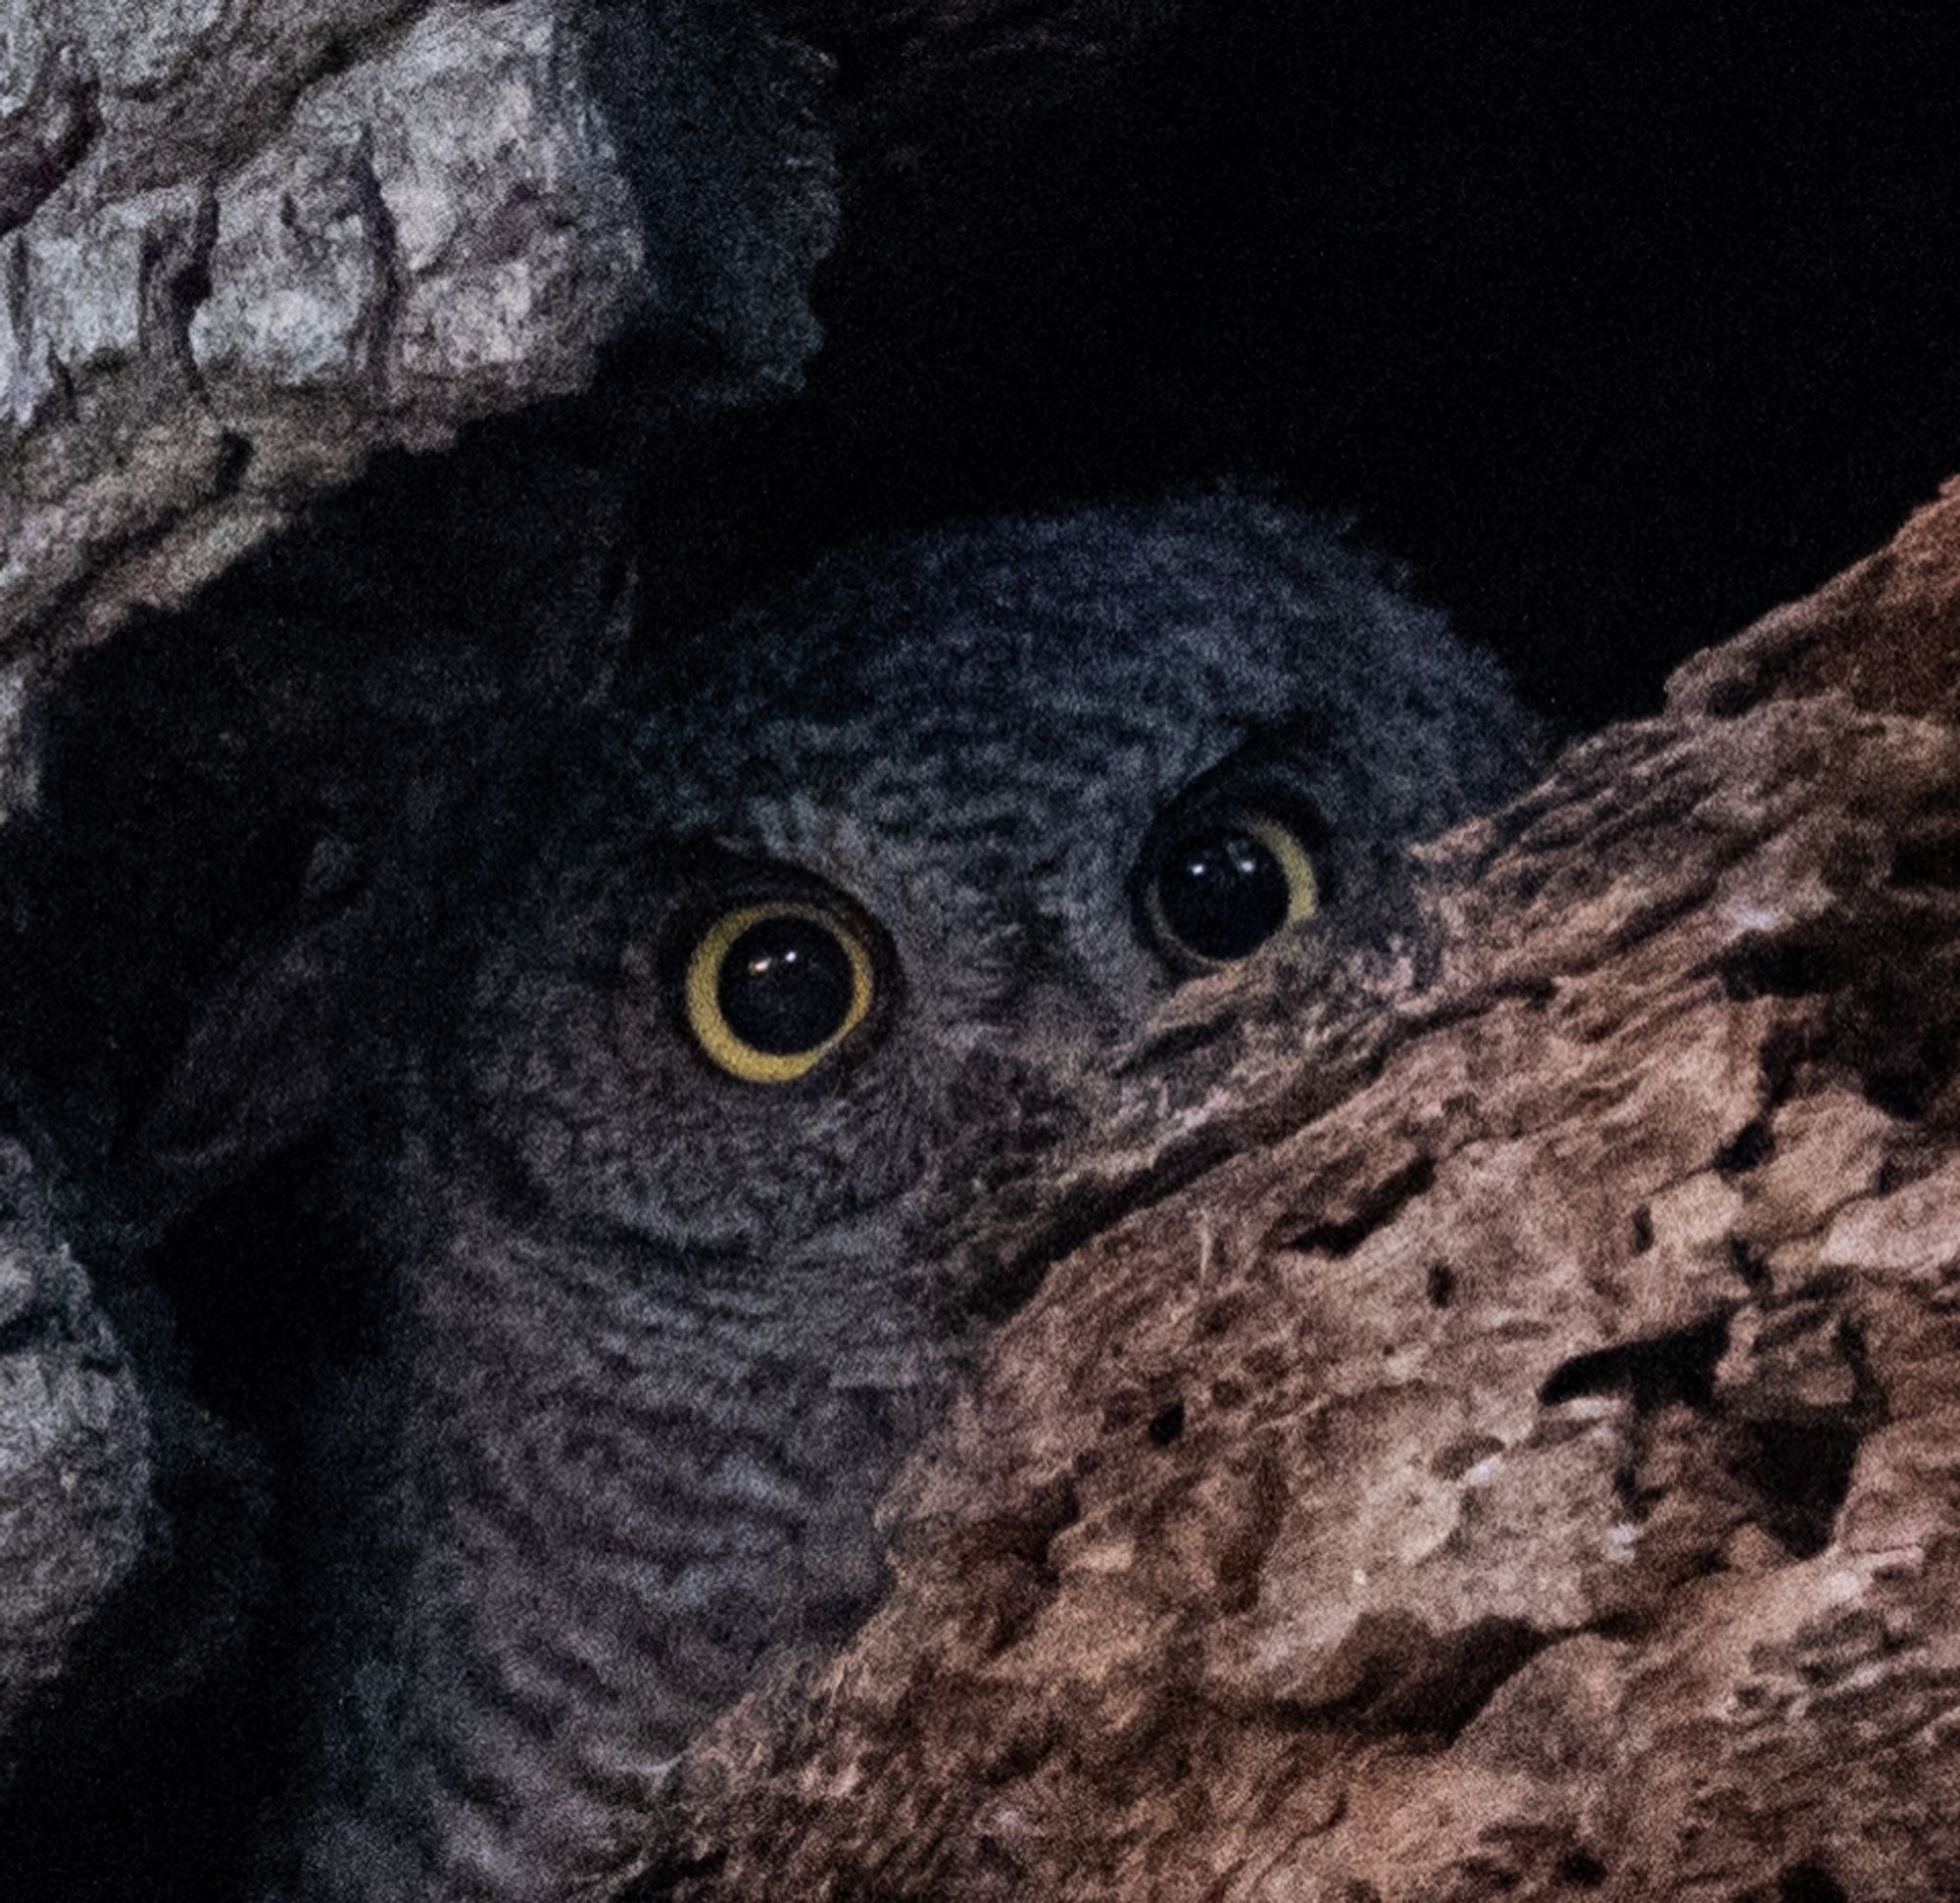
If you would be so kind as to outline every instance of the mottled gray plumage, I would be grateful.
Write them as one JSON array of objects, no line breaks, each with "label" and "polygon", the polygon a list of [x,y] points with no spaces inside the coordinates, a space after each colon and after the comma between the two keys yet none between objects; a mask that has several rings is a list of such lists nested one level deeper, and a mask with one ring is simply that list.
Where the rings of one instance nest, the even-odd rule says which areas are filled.
[{"label": "mottled gray plumage", "polygon": [[[1299,814],[1327,915],[1406,881],[1404,847],[1515,789],[1532,756],[1533,730],[1495,670],[1319,527],[1273,506],[1223,497],[967,527],[843,558],[669,661],[648,718],[610,713],[475,818],[466,916],[432,922],[431,1000],[409,999],[378,1235],[390,1281],[378,1365],[350,1379],[319,1432],[363,1534],[321,1577],[339,1626],[320,1758],[273,1887],[368,1903],[607,1896],[649,1845],[663,1766],[778,1640],[841,1635],[877,1586],[869,1507],[944,1384],[951,1324],[936,1237],[985,1231],[997,1204],[1024,1210],[1059,1145],[1089,1143],[1110,1062],[1181,978],[1144,928],[1138,862],[1182,798]],[[703,1056],[679,999],[689,948],[718,910],[773,896],[831,903],[861,909],[877,989],[864,1022],[802,1080],[743,1082]]]}]

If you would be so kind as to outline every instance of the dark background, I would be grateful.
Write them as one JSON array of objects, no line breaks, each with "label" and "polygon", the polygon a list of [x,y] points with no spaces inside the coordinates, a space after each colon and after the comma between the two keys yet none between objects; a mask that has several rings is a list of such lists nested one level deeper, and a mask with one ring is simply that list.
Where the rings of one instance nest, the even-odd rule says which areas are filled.
[{"label": "dark background", "polygon": [[[1411,562],[1415,587],[1509,659],[1528,694],[1570,730],[1653,708],[1671,665],[1873,549],[1960,464],[1960,249],[1955,187],[1960,9],[1925,4],[1781,12],[1708,5],[1670,21],[1653,9],[1192,2],[1185,19],[1102,85],[1006,111],[1016,76],[980,60],[903,140],[860,116],[878,75],[861,48],[839,47],[838,109],[847,130],[843,238],[818,284],[827,340],[803,390],[770,408],[673,418],[643,446],[640,397],[661,378],[646,342],[624,349],[592,398],[484,427],[443,459],[395,459],[198,605],[199,638],[169,622],[130,630],[77,666],[50,744],[45,823],[12,829],[0,877],[12,906],[0,1040],[39,1097],[63,1106],[71,1150],[115,1152],[234,945],[290,912],[322,837],[361,844],[403,777],[437,770],[475,729],[420,683],[387,684],[396,657],[532,692],[518,603],[528,546],[589,539],[592,495],[558,470],[610,471],[625,444],[637,459],[648,633],[657,641],[841,539],[965,514],[1239,479],[1356,517],[1363,538]],[[0,1863],[31,1897],[220,1896],[260,1786],[276,1775],[275,1724],[220,1686],[193,1710],[127,1704],[111,1645],[93,1730],[38,1758],[23,1805],[28,1853]],[[279,1260],[277,1195],[220,1213],[156,1265],[207,1368],[278,1373],[291,1346],[213,1262]],[[221,1413],[238,1395],[200,1376]]]},{"label": "dark background", "polygon": [[679,485],[711,506],[714,536],[745,575],[863,528],[1235,474],[1359,516],[1363,536],[1414,564],[1418,588],[1509,657],[1528,691],[1570,727],[1651,707],[1667,667],[1872,549],[1960,463],[1960,248],[1955,190],[1960,21],[1952,7],[1592,9],[1559,5],[1421,7],[1285,0],[1276,5],[1200,5],[1099,104],[1077,100],[1002,128],[1000,76],[978,68],[966,116],[953,92],[921,144],[853,170],[843,244],[819,283],[829,340],[799,402],[717,432]]}]

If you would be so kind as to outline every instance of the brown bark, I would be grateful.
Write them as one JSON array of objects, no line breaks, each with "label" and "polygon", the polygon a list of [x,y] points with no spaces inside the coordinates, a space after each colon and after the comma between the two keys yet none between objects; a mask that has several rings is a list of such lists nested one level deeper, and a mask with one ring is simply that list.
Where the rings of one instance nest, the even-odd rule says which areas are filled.
[{"label": "brown bark", "polygon": [[1256,1020],[1227,1086],[1090,1196],[1129,1212],[1097,1228],[993,1340],[972,1391],[889,1501],[897,1588],[856,1644],[751,1696],[689,1755],[676,1894],[693,1897],[1121,1899],[1849,1898],[1861,1903],[1960,1895],[1960,485],[1865,564],[1679,671],[1665,712],[1576,745],[1535,794],[1435,849],[1415,957],[1325,971],[1316,1000],[1268,971],[1201,1007]]}]

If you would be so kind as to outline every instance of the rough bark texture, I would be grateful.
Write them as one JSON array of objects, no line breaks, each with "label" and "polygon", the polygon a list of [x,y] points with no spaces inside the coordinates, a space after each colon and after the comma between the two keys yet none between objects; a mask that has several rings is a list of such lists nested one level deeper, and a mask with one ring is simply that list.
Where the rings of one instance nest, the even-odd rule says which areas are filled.
[{"label": "rough bark texture", "polygon": [[[585,385],[604,348],[628,332],[686,342],[656,399],[750,399],[794,380],[817,336],[807,293],[835,218],[816,56],[711,0],[612,8],[570,0],[422,4],[62,5],[24,0],[0,8],[0,824],[36,802],[39,733],[72,655],[144,608],[176,606],[387,448],[438,447],[470,421]],[[109,1317],[63,1237],[85,1243],[91,1270],[121,1277],[114,1221],[58,1199],[23,1151],[0,1145],[0,1742],[104,1606],[149,1597],[187,1610],[203,1597],[200,1510],[212,1473],[242,1477],[206,1417],[179,1398],[164,1342],[132,1342],[127,1316]],[[492,494],[464,486],[442,550],[511,602],[541,595],[594,646],[615,616],[587,583],[617,550],[626,484],[541,452]],[[290,674],[306,620],[261,599],[232,619],[288,628],[265,647],[262,693],[298,692],[279,732],[299,798],[369,774],[389,743],[383,705],[424,727],[450,717],[469,658],[381,654],[321,698]],[[12,968],[29,948],[54,964],[129,966],[129,947],[58,942],[11,859],[3,910]],[[224,714],[181,719],[133,708],[139,749],[216,742]],[[306,746],[325,730],[366,743],[307,784]],[[0,1059],[0,1136],[25,1129],[7,1101],[18,1080],[12,1018]],[[192,1620],[191,1654],[224,1643],[223,1588]],[[347,574],[360,523],[313,575]],[[548,675],[566,656],[541,638],[529,671]],[[489,562],[476,548],[491,517],[508,529]]]},{"label": "rough bark texture", "polygon": [[344,0],[344,4],[67,5],[12,0],[0,25],[0,664],[11,671],[111,630],[135,604],[174,605],[385,447],[438,447],[472,419],[585,385],[603,349],[636,325],[694,340],[707,360],[675,394],[711,386],[749,395],[793,379],[817,337],[806,294],[834,215],[813,56],[710,0],[629,7],[575,0]]},{"label": "rough bark texture", "polygon": [[35,1692],[59,1675],[88,1619],[129,1573],[142,1551],[152,1510],[153,1455],[151,1419],[135,1370],[92,1299],[84,1274],[53,1233],[46,1197],[24,1148],[0,1141],[0,1741]]},{"label": "rough bark texture", "polygon": [[[673,1893],[701,1897],[1420,1899],[1497,1897],[1943,1898],[1960,1892],[1959,1379],[1953,1317],[1960,1277],[1960,492],[1849,575],[1681,671],[1665,714],[1578,746],[1533,797],[1437,849],[1415,955],[1197,987],[1164,1034],[1130,1170],[1075,1186],[1064,1223],[1004,1268],[1041,1291],[994,1339],[970,1394],[890,1502],[897,1587],[848,1653],[792,1665],[705,1736],[681,1767]],[[679,345],[663,399],[751,397],[791,379],[815,339],[805,295],[833,212],[809,58],[712,0],[154,5],[0,0],[0,819],[33,798],[35,710],[71,655],[143,607],[177,604],[388,448],[442,446],[467,423],[576,388],[629,332]],[[13,1147],[0,1147],[0,1732],[66,1666],[92,1618],[197,1542],[195,1473],[249,1492],[248,1466],[154,1379],[168,1351],[120,1310],[112,1329],[61,1241],[66,1216]],[[801,7],[792,23],[814,42],[847,45],[838,141],[894,171],[984,118],[988,96],[1067,97],[1166,10],[974,5]],[[260,691],[312,702],[296,615],[255,677]],[[340,720],[295,714],[279,734],[359,732],[365,673]],[[428,720],[412,655],[385,705]],[[510,662],[518,699],[559,661]],[[1219,1023],[1235,1026],[1237,1067],[1218,1079]],[[603,619],[598,575],[569,618]]]},{"label": "rough bark texture", "polygon": [[[836,221],[829,108],[857,163],[908,166],[954,122],[1009,133],[1022,113],[1092,85],[1175,11],[1174,0],[1151,4],[737,7],[714,0],[250,0],[249,5],[6,0],[0,20],[0,724],[27,660],[110,632],[134,605],[174,606],[387,447],[438,448],[473,419],[586,386],[602,352],[633,330],[686,345],[668,395],[752,399],[794,382],[819,338],[807,296]],[[832,97],[816,46],[836,53],[843,73]]]},{"label": "rough bark texture", "polygon": [[[167,1309],[128,1276],[110,1222],[80,1210],[21,1144],[0,1137],[0,1792],[34,1749],[32,1723],[43,1695],[59,1684],[76,1734],[122,1735],[151,1710],[165,1710],[244,1643],[246,1604],[262,1589],[268,1480],[256,1448],[190,1398]],[[67,1240],[78,1232],[89,1239],[84,1262]]]},{"label": "rough bark texture", "polygon": [[1946,1898],[1960,1892],[1960,1164],[1955,1155],[1960,885],[1960,487],[1875,559],[1678,673],[1665,712],[1574,747],[1541,790],[1435,852],[1423,958],[1360,973],[1273,1021],[1270,978],[1247,981],[1239,1007],[1264,1020],[1226,1086],[1088,1199],[1131,1212],[1090,1233],[994,1341],[972,1392],[889,1503],[898,1586],[852,1649],[753,1696],[696,1747],[683,1772],[689,1830],[667,1877],[692,1897],[1171,1899]]}]

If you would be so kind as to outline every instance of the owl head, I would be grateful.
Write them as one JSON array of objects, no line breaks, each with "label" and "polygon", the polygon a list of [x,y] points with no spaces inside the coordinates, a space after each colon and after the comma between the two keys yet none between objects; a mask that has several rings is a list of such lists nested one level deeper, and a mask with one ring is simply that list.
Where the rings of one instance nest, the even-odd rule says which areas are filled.
[{"label": "owl head", "polygon": [[[336,1060],[362,1049],[361,1074],[414,1075],[423,1103],[481,1130],[518,1182],[576,1220],[618,1225],[671,1247],[793,1257],[958,1174],[980,1197],[1083,1125],[1118,1060],[1172,991],[1293,935],[1379,929],[1410,879],[1406,848],[1517,788],[1535,756],[1539,733],[1495,667],[1323,525],[1268,502],[1226,495],[991,521],[841,554],[711,634],[662,650],[628,702],[496,754],[494,771],[375,888],[395,897],[303,931],[218,1002],[182,1075],[176,1129],[232,1157],[321,1113]],[[296,1001],[329,987],[351,1002]]]},{"label": "owl head", "polygon": [[[893,1211],[1011,1195],[1061,1142],[1081,1139],[1120,1059],[1173,990],[1298,934],[1379,927],[1410,878],[1406,847],[1511,791],[1532,760],[1537,733],[1496,669],[1323,527],[1267,503],[1214,495],[1164,505],[999,520],[842,555],[712,635],[662,655],[636,710],[613,709],[507,785],[475,831],[476,882],[445,956],[459,980],[421,1077],[428,1098],[489,1134],[514,1178],[578,1222],[614,1226],[704,1256],[768,1257],[787,1275],[830,1276],[838,1250],[891,1262]],[[856,1280],[832,1319],[849,1342],[862,1324]]]}]

